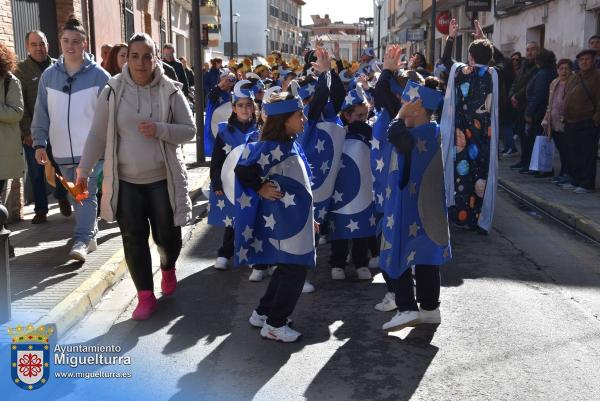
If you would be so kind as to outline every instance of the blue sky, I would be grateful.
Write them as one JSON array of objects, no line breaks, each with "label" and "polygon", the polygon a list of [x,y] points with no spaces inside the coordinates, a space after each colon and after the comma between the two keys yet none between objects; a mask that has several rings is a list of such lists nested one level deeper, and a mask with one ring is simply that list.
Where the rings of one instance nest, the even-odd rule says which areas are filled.
[{"label": "blue sky", "polygon": [[373,17],[373,0],[305,0],[306,4],[302,8],[302,25],[313,24],[310,15],[317,14],[324,16],[324,14],[329,14],[332,21],[342,21],[348,23],[358,22],[359,17]]}]

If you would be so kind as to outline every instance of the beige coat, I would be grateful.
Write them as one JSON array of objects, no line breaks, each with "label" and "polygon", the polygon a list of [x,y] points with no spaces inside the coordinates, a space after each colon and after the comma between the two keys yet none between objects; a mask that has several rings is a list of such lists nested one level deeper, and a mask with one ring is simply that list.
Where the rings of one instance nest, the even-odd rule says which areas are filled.
[{"label": "beige coat", "polygon": [[552,110],[554,98],[554,93],[560,81],[558,77],[551,82],[549,89],[549,95],[548,104],[547,108],[546,113],[542,122],[542,125],[547,125],[549,132],[555,131],[558,132],[564,132],[564,123],[557,127],[552,126],[551,112]]},{"label": "beige coat", "polygon": [[[178,85],[164,75],[161,67],[157,66],[156,72],[161,74],[159,95],[160,121],[157,125],[179,126],[178,129],[157,129],[157,135],[167,171],[167,182],[170,201],[173,211],[174,225],[183,226],[191,220],[192,214],[192,207],[188,192],[187,174],[183,159],[183,155],[179,145],[188,141],[194,137],[196,129],[191,116],[188,121],[172,121],[175,108],[189,107]],[[104,151],[104,176],[102,188],[103,194],[101,204],[101,217],[108,221],[115,221],[119,191],[118,159],[117,150],[118,138],[117,112],[125,85],[123,81],[123,73],[112,78],[99,96],[96,114],[101,110],[106,110],[106,115],[96,115],[90,134],[87,139],[80,163],[80,170],[83,175],[89,175],[91,168],[99,159]],[[106,132],[96,132],[94,128],[97,120],[107,121]],[[109,107],[100,107],[100,102],[106,102]]]},{"label": "beige coat", "polygon": [[15,76],[11,74],[7,93],[5,98],[5,77],[0,77],[0,180],[22,177],[24,172],[23,152],[22,147],[21,135],[19,123],[23,116],[24,110],[24,106],[20,82]]}]

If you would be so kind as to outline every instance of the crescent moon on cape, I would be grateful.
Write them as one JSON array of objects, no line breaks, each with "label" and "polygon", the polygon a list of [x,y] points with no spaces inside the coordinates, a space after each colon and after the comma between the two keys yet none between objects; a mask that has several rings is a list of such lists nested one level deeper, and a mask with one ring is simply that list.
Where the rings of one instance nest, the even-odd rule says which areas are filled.
[{"label": "crescent moon on cape", "polygon": [[[273,238],[269,238],[269,242],[277,249],[293,255],[304,255],[314,250],[314,220],[313,209],[310,208],[305,225],[298,233],[286,239],[278,240]],[[278,174],[295,180],[303,184],[309,194],[312,192],[308,183],[308,175],[304,163],[299,155],[295,155],[289,157],[282,162],[272,168],[268,174]]]},{"label": "crescent moon on cape", "polygon": [[326,201],[332,195],[339,170],[341,162],[341,157],[346,133],[345,129],[337,124],[330,122],[319,122],[316,127],[322,130],[329,136],[333,143],[334,154],[331,161],[332,163],[331,169],[327,177],[320,187],[313,189],[313,199],[314,203],[318,203]]},{"label": "crescent moon on cape", "polygon": [[251,81],[247,80],[242,80],[238,82],[237,82],[234,87],[234,93],[236,97],[247,97],[241,90],[243,85],[247,84],[251,84]]},{"label": "crescent moon on cape", "polygon": [[235,177],[234,170],[241,156],[246,144],[241,144],[232,150],[227,156],[223,165],[221,173],[221,179],[223,186],[223,191],[230,203],[235,205]]},{"label": "crescent moon on cape", "polygon": [[211,117],[211,126],[213,137],[217,138],[216,137],[218,132],[218,124],[222,122],[227,121],[230,116],[232,112],[232,105],[229,101],[224,103],[215,109]]},{"label": "crescent moon on cape", "polygon": [[436,153],[423,174],[418,197],[418,212],[425,232],[433,242],[440,246],[447,246],[449,239],[449,233],[446,210],[444,205],[443,189],[444,181],[442,157],[440,148]]},{"label": "crescent moon on cape", "polygon": [[371,170],[367,168],[360,168],[361,165],[368,165],[368,163],[360,163],[370,161],[370,150],[364,142],[354,139],[349,139],[344,142],[343,152],[353,160],[359,167],[360,184],[358,193],[355,198],[341,208],[331,211],[334,213],[346,215],[359,213],[369,207],[373,200],[373,182]]}]

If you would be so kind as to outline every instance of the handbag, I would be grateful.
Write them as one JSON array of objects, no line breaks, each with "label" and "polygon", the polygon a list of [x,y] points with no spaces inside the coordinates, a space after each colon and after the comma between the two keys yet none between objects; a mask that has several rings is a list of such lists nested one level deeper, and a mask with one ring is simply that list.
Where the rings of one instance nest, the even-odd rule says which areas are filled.
[{"label": "handbag", "polygon": [[554,142],[548,136],[536,136],[529,167],[529,170],[543,172],[551,172],[553,168],[553,163],[555,148]]}]

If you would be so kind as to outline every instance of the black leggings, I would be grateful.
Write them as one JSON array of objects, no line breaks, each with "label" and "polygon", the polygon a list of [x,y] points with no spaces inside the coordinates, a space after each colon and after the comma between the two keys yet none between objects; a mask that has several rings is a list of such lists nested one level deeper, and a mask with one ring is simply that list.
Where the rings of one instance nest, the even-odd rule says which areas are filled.
[{"label": "black leggings", "polygon": [[151,255],[148,241],[150,228],[160,256],[160,267],[164,270],[169,270],[174,268],[182,246],[181,227],[174,226],[173,213],[169,198],[166,180],[148,184],[134,184],[119,180],[119,193],[116,217],[121,231],[125,257],[129,270],[137,290],[153,290],[153,280]]},{"label": "black leggings", "polygon": [[391,278],[385,273],[383,275],[389,290],[395,293],[395,301],[399,311],[418,311],[417,301],[423,310],[435,310],[439,306],[440,286],[440,281],[439,266],[425,265],[416,265],[415,269],[416,299],[415,299],[412,269],[407,269],[400,277],[395,279]]},{"label": "black leggings", "polygon": [[267,315],[267,324],[276,327],[280,327],[286,324],[286,319],[293,311],[302,292],[303,287],[307,272],[307,266],[288,264],[278,264],[265,293],[261,299],[258,307],[256,310],[259,315]]},{"label": "black leggings", "polygon": [[330,268],[345,268],[350,245],[350,241],[352,241],[352,262],[355,268],[368,267],[369,259],[368,253],[369,247],[369,240],[368,236],[363,238],[355,238],[350,240],[346,239],[340,240],[331,240],[331,247]]}]

